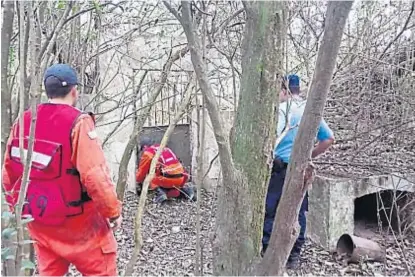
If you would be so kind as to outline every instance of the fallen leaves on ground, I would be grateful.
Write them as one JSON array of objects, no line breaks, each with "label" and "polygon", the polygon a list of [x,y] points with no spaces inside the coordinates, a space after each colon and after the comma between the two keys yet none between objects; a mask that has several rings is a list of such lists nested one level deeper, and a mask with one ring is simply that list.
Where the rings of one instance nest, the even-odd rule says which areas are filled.
[{"label": "fallen leaves on ground", "polygon": [[[153,194],[150,194],[146,204],[146,209],[143,221],[143,239],[144,243],[135,267],[134,276],[150,275],[165,276],[194,276],[196,233],[196,203],[185,200],[169,201],[160,205],[152,203]],[[325,275],[346,276],[399,276],[409,275],[405,261],[414,273],[415,271],[415,237],[409,237],[401,245],[406,256],[404,259],[402,252],[394,240],[383,241],[381,245],[387,249],[386,263],[370,262],[364,262],[356,264],[348,264],[345,259],[334,253],[329,252],[308,240],[301,257],[301,266],[296,270],[287,270],[289,276],[321,276]],[[115,233],[119,245],[118,256],[119,274],[123,274],[127,263],[131,256],[134,246],[134,219],[139,199],[135,193],[127,192],[123,212],[123,218],[122,228]],[[212,194],[203,193],[201,208],[201,233],[203,249],[203,275],[212,275],[212,250],[210,239],[214,224],[214,202]],[[80,276],[80,274],[72,269],[70,276]]]}]

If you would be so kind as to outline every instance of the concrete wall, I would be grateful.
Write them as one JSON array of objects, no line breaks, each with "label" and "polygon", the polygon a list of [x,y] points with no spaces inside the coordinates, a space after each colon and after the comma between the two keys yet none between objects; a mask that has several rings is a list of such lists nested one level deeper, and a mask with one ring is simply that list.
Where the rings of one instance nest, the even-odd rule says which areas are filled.
[{"label": "concrete wall", "polygon": [[[112,179],[115,184],[118,180],[118,172],[121,160],[132,131],[133,125],[126,121],[125,125],[116,135],[105,144],[103,149],[111,172]],[[134,151],[129,162],[128,167],[127,186],[127,190],[133,190],[135,187],[135,173],[136,155]],[[103,127],[99,127],[97,130],[100,138],[104,138],[109,132],[109,128]]]},{"label": "concrete wall", "polygon": [[378,192],[385,190],[393,190],[415,192],[415,176],[406,177],[390,176],[375,176],[359,179],[351,179],[329,178],[317,176],[309,192],[309,208],[307,224],[307,237],[328,249],[334,250],[337,242],[341,235],[345,233],[354,234],[354,200],[365,195]]},{"label": "concrete wall", "polygon": [[309,208],[307,220],[307,237],[325,247],[332,249],[340,236],[345,233],[353,233],[354,225],[354,188],[353,184],[350,180],[332,179],[317,176],[312,185],[312,187],[309,191]]},{"label": "concrete wall", "polygon": [[[100,61],[101,87],[106,98],[100,96],[92,106],[102,112],[112,111],[105,114],[100,120],[98,130],[100,138],[104,138],[117,127],[116,121],[121,119],[125,121],[111,137],[106,144],[104,149],[114,181],[116,182],[118,178],[119,163],[134,125],[131,119],[122,119],[124,115],[132,113],[132,105],[125,107],[125,102],[131,101],[131,96],[137,87],[144,70],[139,72],[132,69],[152,69],[157,71],[149,71],[140,91],[142,98],[137,102],[138,106],[147,102],[149,95],[159,83],[161,72],[156,70],[161,70],[169,57],[172,45],[175,52],[179,49],[178,45],[182,45],[187,41],[180,24],[159,24],[161,25],[141,32],[136,32],[115,48],[108,51],[99,56]],[[224,56],[212,48],[209,52],[210,61],[216,64],[208,64],[209,77],[215,94],[219,96],[218,103],[221,108],[231,109],[234,101],[234,97],[231,72],[225,75],[223,70],[217,70],[219,65],[230,65]],[[165,98],[169,95],[176,94],[183,91],[186,86],[188,77],[187,73],[182,72],[183,77],[179,71],[193,71],[190,54],[189,54],[175,62],[169,75],[169,85],[165,87],[159,98]],[[127,24],[120,18],[111,19],[115,22],[121,23],[103,32],[100,37],[102,43],[114,40],[118,43],[120,36],[137,27],[136,24]],[[128,181],[129,188],[134,188],[134,174],[136,159],[135,153],[130,161],[128,169],[130,173]],[[207,160],[215,155],[210,144],[217,144],[208,133],[207,138]],[[157,9],[152,12],[152,18],[165,18],[166,9]],[[151,111],[151,122],[155,122],[153,118],[156,111],[165,104],[160,102]],[[193,134],[190,130],[190,150],[194,152]],[[216,164],[209,175],[219,175]],[[170,104],[174,101],[177,105],[181,101],[180,97],[172,98]],[[135,4],[133,0],[130,4],[140,10],[141,3]],[[239,82],[237,82],[236,93],[237,97]],[[194,166],[193,161],[189,163],[193,170]],[[85,14],[83,22],[88,19]],[[135,88],[132,88],[134,82]]]},{"label": "concrete wall", "polygon": [[[207,110],[206,112],[205,137],[205,145],[203,153],[204,162],[203,163],[203,171],[205,175],[210,164],[218,153],[218,149],[211,122]],[[198,161],[197,163],[198,140],[198,131],[199,133],[198,125],[197,110],[193,109],[191,116],[191,131],[192,167],[192,171],[195,177],[197,175]],[[209,190],[214,188],[217,184],[221,177],[220,166],[220,161],[218,156],[214,161],[204,181],[204,187]],[[227,110],[221,110],[221,116],[223,117],[225,125],[225,132],[229,133],[231,127],[233,123],[234,112]]]},{"label": "concrete wall", "polygon": [[[169,141],[167,145],[176,155],[182,162],[183,166],[187,169],[188,172],[192,174],[191,169],[192,157],[190,139],[190,128],[189,124],[181,124],[176,126],[173,132],[170,137]],[[165,131],[167,130],[168,126],[158,126],[156,127],[144,127],[141,137],[147,137],[151,138],[155,142],[159,143],[164,135]]]}]

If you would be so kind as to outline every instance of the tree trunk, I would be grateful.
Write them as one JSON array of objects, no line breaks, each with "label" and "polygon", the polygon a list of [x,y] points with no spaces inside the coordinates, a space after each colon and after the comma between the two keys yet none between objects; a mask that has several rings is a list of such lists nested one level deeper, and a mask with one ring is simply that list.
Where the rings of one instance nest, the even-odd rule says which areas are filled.
[{"label": "tree trunk", "polygon": [[196,103],[197,115],[198,129],[197,159],[196,157],[197,165],[196,183],[197,189],[196,224],[196,244],[195,263],[195,267],[194,276],[203,276],[203,266],[201,260],[202,253],[201,252],[201,222],[201,195],[202,197],[201,190],[202,188],[206,188],[204,185],[204,176],[205,142],[205,136],[206,114],[206,110],[204,107],[203,98],[200,104],[198,102],[198,96],[196,92]]},{"label": "tree trunk", "polygon": [[316,63],[316,67],[305,109],[294,144],[290,163],[288,167],[287,174],[281,199],[277,211],[270,243],[263,260],[258,269],[257,275],[282,275],[284,267],[295,240],[298,234],[298,228],[294,227],[298,225],[298,216],[300,207],[311,180],[307,178],[313,168],[310,159],[319,124],[321,120],[336,62],[336,60],[345,24],[353,2],[351,1],[330,1],[328,4],[324,35],[321,47],[319,50]]},{"label": "tree trunk", "polygon": [[10,132],[11,124],[11,91],[9,91],[8,80],[9,51],[11,40],[11,36],[13,32],[14,10],[14,1],[4,1],[3,19],[1,33],[1,99],[2,106],[1,113],[2,122],[1,133],[1,162],[3,165],[4,154],[6,147],[7,140]]},{"label": "tree trunk", "polygon": [[285,3],[279,1],[245,3],[246,18],[247,18],[242,49],[242,72],[240,96],[232,134],[232,155],[236,172],[243,172],[243,176],[237,176],[233,183],[225,182],[218,193],[218,206],[216,235],[218,237],[215,256],[216,273],[222,275],[238,275],[247,273],[254,261],[258,256],[261,244],[264,206],[264,199],[269,177],[276,122],[275,121],[275,109],[278,104],[278,95],[276,79],[277,75],[277,69],[282,70],[282,47],[284,39],[282,35],[285,24]]},{"label": "tree trunk", "polygon": [[[1,113],[1,164],[3,165],[5,151],[7,142],[11,129],[12,122],[11,113],[12,108],[11,103],[11,91],[9,87],[8,78],[9,55],[10,51],[11,36],[13,32],[14,10],[14,1],[9,1],[2,3],[4,4],[3,13],[3,19],[1,33],[1,102],[2,106]],[[4,274],[15,275],[14,264],[12,260],[6,260],[3,266]],[[3,231],[9,223],[10,219],[1,217],[1,227]],[[9,208],[2,198],[2,204],[1,211],[7,211]],[[10,247],[5,244],[11,244],[11,241],[7,241],[3,239],[5,247]],[[4,194],[4,189],[2,185],[2,197]],[[12,269],[7,272],[6,268]]]},{"label": "tree trunk", "polygon": [[190,3],[186,1],[181,2],[183,16],[179,15],[165,0],[165,5],[180,21],[186,34],[191,54],[191,58],[209,114],[218,146],[224,183],[218,189],[218,205],[214,244],[214,271],[216,275],[240,275],[246,273],[259,253],[262,229],[265,189],[270,169],[269,164],[275,130],[275,120],[274,111],[277,100],[276,67],[282,64],[281,53],[281,43],[277,43],[279,37],[275,35],[275,29],[280,33],[284,26],[285,15],[284,2],[262,1],[251,3],[244,3],[248,17],[244,42],[244,53],[242,85],[239,103],[239,112],[235,121],[233,149],[235,156],[232,157],[229,142],[229,138],[225,133],[214,94],[206,74],[207,70],[202,58],[200,37],[193,23],[190,8]]},{"label": "tree trunk", "polygon": [[[243,184],[236,184],[229,190],[235,190],[235,195],[243,205],[242,207],[234,207],[232,201],[223,201],[224,206],[217,209],[229,210],[233,208],[237,214],[232,216],[238,219],[235,229],[247,228],[246,239],[237,238],[241,247],[239,255],[241,262],[250,263],[258,254],[261,247],[262,230],[264,214],[264,200],[270,173],[270,165],[272,158],[272,151],[275,140],[276,118],[274,108],[278,107],[280,74],[276,74],[283,70],[283,55],[284,36],[286,25],[286,4],[282,1],[245,2],[245,10],[247,15],[244,38],[242,46],[242,71],[239,102],[234,124],[234,135],[232,143],[232,152],[236,169],[244,172],[247,182]],[[244,245],[249,239],[251,244],[249,249]]]}]

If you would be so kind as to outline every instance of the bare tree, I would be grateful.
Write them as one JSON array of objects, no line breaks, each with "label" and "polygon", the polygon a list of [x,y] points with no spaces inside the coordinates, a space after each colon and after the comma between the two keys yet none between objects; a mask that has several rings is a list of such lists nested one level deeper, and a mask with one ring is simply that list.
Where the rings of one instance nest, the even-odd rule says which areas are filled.
[{"label": "bare tree", "polygon": [[[11,97],[12,93],[8,83],[9,67],[9,58],[11,39],[13,29],[14,15],[14,1],[8,1],[4,3],[2,28],[1,31],[1,86],[2,89],[1,94],[1,101],[2,105],[1,114],[2,121],[1,128],[1,163],[3,166],[4,154],[6,150],[6,145],[9,135],[12,123],[11,118]],[[1,222],[2,230],[4,230],[8,224],[9,218],[5,218],[2,216]],[[2,198],[2,212],[3,211],[8,210],[8,208]],[[9,259],[4,265],[8,264],[10,269],[11,262]],[[2,186],[2,197],[4,196],[4,190]],[[14,272],[10,272],[10,274],[14,274]]]},{"label": "bare tree", "polygon": [[258,256],[260,247],[265,189],[270,169],[271,150],[275,128],[275,120],[274,111],[277,100],[276,72],[278,67],[282,67],[282,31],[285,25],[285,2],[244,2],[247,15],[246,29],[243,44],[242,82],[238,108],[238,113],[235,121],[232,151],[229,142],[229,138],[225,133],[220,115],[211,85],[207,77],[206,66],[202,58],[201,42],[193,21],[190,2],[181,1],[182,16],[165,1],[165,5],[176,17],[182,25],[187,37],[192,61],[214,129],[214,133],[219,150],[219,154],[223,176],[223,182],[218,190],[218,210],[216,220],[214,247],[215,258],[214,265],[215,274],[222,275],[238,275],[248,272],[254,259]]},{"label": "bare tree", "polygon": [[11,40],[12,30],[13,32],[14,12],[14,1],[6,1],[4,4],[3,15],[3,19],[1,31],[1,85],[2,89],[1,96],[2,109],[1,116],[2,120],[1,151],[1,162],[3,165],[3,160],[7,139],[9,135],[10,131],[11,123],[11,92],[9,89],[8,81],[9,67],[9,56]]},{"label": "bare tree", "polygon": [[314,167],[311,162],[311,154],[318,127],[321,120],[330,85],[334,70],[343,32],[347,18],[353,3],[352,1],[334,1],[328,3],[323,40],[317,58],[316,68],[310,90],[305,109],[294,144],[290,163],[288,168],[281,200],[278,207],[271,237],[270,245],[259,268],[260,275],[281,275],[289,254],[293,246],[294,241],[298,234],[297,220],[301,202],[304,197],[307,190],[313,179]]},{"label": "bare tree", "polygon": [[[196,158],[198,166],[197,167],[197,178],[196,182],[197,190],[196,225],[196,241],[195,264],[195,271],[194,269],[195,276],[203,276],[202,246],[201,245],[201,195],[202,197],[201,191],[204,186],[204,171],[205,149],[205,144],[206,134],[205,130],[206,120],[206,110],[204,104],[203,97],[200,104],[198,102],[197,89],[196,91],[196,99],[197,121],[198,125],[197,132],[198,130],[197,139],[198,144],[197,147],[197,156]],[[206,24],[207,26],[206,14],[203,14],[202,17],[203,22],[202,39],[202,56],[205,60],[206,50]],[[205,8],[205,5],[202,6]]]},{"label": "bare tree", "polygon": [[[39,26],[34,23],[34,6],[37,2],[31,2],[20,6],[19,14],[20,20],[20,80],[20,92],[19,131],[19,144],[20,158],[24,168],[15,211],[15,227],[17,234],[16,243],[16,251],[14,259],[14,264],[7,263],[6,272],[13,275],[18,274],[20,275],[22,271],[28,268],[33,268],[34,264],[25,259],[24,247],[32,242],[25,239],[25,224],[29,222],[32,218],[24,218],[22,213],[29,183],[29,178],[32,165],[32,158],[35,136],[35,131],[37,116],[37,106],[40,96],[40,92],[39,88],[41,81],[41,77],[47,65],[54,41],[56,40],[57,35],[63,26],[63,23],[72,7],[71,3],[68,4],[63,14],[55,27],[50,40],[45,46],[45,50],[41,58],[37,56],[40,38]],[[31,119],[28,139],[24,135],[24,127],[23,120],[25,108],[24,105],[24,99],[26,91],[26,69],[22,65],[27,63],[23,60],[29,55],[33,58],[30,64],[30,105]],[[25,28],[25,6],[27,5],[27,24],[31,28]],[[30,45],[26,50],[25,46],[25,37],[29,37]],[[27,153],[23,146],[26,139],[28,140]],[[41,63],[37,63],[39,59]]]},{"label": "bare tree", "polygon": [[[204,175],[205,143],[206,135],[205,137],[206,114],[206,110],[204,106],[203,99],[201,104],[197,103],[197,99],[196,102],[196,106],[198,118],[198,135],[197,172],[197,178],[196,182],[197,186],[197,197],[196,220],[196,242],[195,265],[195,276],[203,276],[202,254],[201,237],[200,238],[201,232],[201,200],[202,193],[201,192],[202,188],[206,188],[204,185]],[[196,94],[196,98],[198,98]]]}]

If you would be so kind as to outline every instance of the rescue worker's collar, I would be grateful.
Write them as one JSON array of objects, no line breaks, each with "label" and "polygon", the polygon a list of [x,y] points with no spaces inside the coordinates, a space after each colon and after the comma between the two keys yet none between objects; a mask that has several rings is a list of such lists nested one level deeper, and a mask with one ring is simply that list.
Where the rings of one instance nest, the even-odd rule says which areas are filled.
[{"label": "rescue worker's collar", "polygon": [[73,105],[72,105],[67,101],[59,99],[48,99],[48,103],[53,104],[60,104],[67,105],[73,107]]}]

